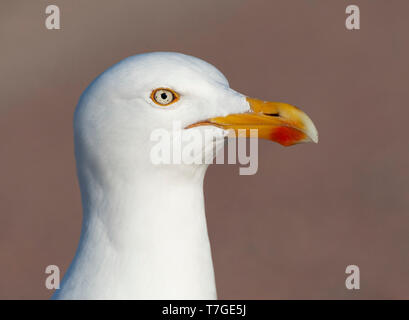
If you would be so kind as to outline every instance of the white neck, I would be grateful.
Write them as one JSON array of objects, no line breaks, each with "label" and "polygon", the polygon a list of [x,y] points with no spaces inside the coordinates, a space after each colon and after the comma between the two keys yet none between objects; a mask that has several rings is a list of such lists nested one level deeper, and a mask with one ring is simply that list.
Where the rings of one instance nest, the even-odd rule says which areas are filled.
[{"label": "white neck", "polygon": [[161,170],[148,170],[132,177],[101,186],[98,182],[81,189],[84,209],[84,217],[80,243],[75,257],[64,279],[60,290],[56,291],[54,298],[69,299],[215,299],[216,292],[210,246],[207,232],[203,192],[203,182],[206,166],[200,166],[185,175],[170,168]]}]

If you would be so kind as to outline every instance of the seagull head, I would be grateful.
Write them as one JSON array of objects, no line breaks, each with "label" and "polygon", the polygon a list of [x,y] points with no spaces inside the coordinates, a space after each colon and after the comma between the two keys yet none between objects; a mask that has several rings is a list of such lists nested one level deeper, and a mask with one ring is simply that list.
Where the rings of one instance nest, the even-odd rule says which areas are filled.
[{"label": "seagull head", "polygon": [[174,130],[175,121],[180,125],[180,134],[185,135],[211,128],[217,141],[221,141],[233,133],[237,133],[241,129],[258,129],[258,138],[270,140],[285,146],[306,142],[318,142],[318,133],[311,119],[302,111],[296,107],[285,103],[264,101],[248,97],[230,88],[228,81],[218,69],[203,60],[179,53],[157,52],[136,55],[123,60],[102,73],[84,92],[81,97],[74,116],[74,129],[77,163],[85,164],[84,174],[95,172],[102,176],[118,174],[127,179],[135,164],[149,166],[150,151],[154,143],[151,138],[152,132],[157,129]]}]

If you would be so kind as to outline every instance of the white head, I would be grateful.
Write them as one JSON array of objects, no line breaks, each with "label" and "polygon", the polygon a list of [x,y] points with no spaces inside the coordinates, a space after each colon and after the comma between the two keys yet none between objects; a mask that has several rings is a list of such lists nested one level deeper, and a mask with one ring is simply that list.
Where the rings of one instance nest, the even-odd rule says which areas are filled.
[{"label": "white head", "polygon": [[[134,179],[141,170],[148,171],[168,170],[169,166],[155,166],[150,159],[150,151],[154,143],[149,137],[154,129],[172,130],[175,121],[180,122],[183,135],[193,130],[200,130],[205,126],[213,126],[215,136],[222,140],[226,137],[228,130],[250,128],[259,130],[259,138],[265,138],[287,145],[310,141],[317,141],[317,132],[311,120],[301,111],[293,106],[281,103],[267,102],[249,98],[231,89],[227,80],[220,71],[213,66],[197,58],[178,53],[159,52],[136,55],[125,59],[102,73],[83,93],[75,113],[74,121],[75,147],[77,163],[81,186],[87,179],[103,186],[113,180]],[[180,165],[177,174],[192,173],[199,165]]]}]

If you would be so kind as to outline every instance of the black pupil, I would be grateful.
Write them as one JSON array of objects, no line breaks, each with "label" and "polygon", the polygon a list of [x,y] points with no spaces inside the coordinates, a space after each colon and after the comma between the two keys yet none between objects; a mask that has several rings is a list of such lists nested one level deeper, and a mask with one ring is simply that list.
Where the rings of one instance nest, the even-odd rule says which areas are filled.
[{"label": "black pupil", "polygon": [[162,93],[161,96],[161,98],[165,100],[166,98],[167,100],[168,95],[167,97],[167,93]]}]

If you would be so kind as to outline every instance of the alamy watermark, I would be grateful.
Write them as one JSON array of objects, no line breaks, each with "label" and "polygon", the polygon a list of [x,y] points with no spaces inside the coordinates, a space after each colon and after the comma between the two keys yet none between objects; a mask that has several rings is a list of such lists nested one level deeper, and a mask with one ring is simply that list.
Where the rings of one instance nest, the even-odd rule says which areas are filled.
[{"label": "alamy watermark", "polygon": [[[345,287],[349,290],[360,290],[360,268],[356,265],[348,265],[345,270],[345,273],[348,275],[345,281]],[[45,270],[45,274],[50,274],[46,278],[45,283],[45,287],[50,290],[60,289],[60,270],[58,266],[54,265],[48,265]]]},{"label": "alamy watermark", "polygon": [[45,287],[50,290],[56,289],[60,289],[60,270],[58,266],[54,265],[48,265],[45,270],[45,273],[50,275],[46,277],[45,283]]},{"label": "alamy watermark", "polygon": [[[60,30],[60,8],[56,5],[48,5],[45,9],[46,17],[45,21],[45,25],[48,30]],[[349,30],[360,30],[360,10],[358,6],[351,4],[346,7],[345,13],[348,15],[345,21],[345,27]]]},{"label": "alamy watermark", "polygon": [[346,268],[345,273],[350,275],[346,278],[345,283],[345,285],[348,290],[359,290],[360,288],[360,270],[358,266],[356,265],[348,265]]},{"label": "alamy watermark", "polygon": [[[199,165],[204,164],[238,164],[242,165],[239,170],[239,175],[254,175],[258,169],[258,129],[238,129],[237,132],[233,130],[226,131],[212,126],[206,126],[200,127],[200,130],[194,129],[183,130],[180,121],[175,121],[171,130],[159,128],[152,131],[150,137],[152,144],[150,155],[151,162],[156,165],[165,164],[181,164],[190,165],[195,164]],[[227,144],[227,159],[225,159],[225,154],[222,149]],[[246,137],[250,138],[248,143]]]}]

